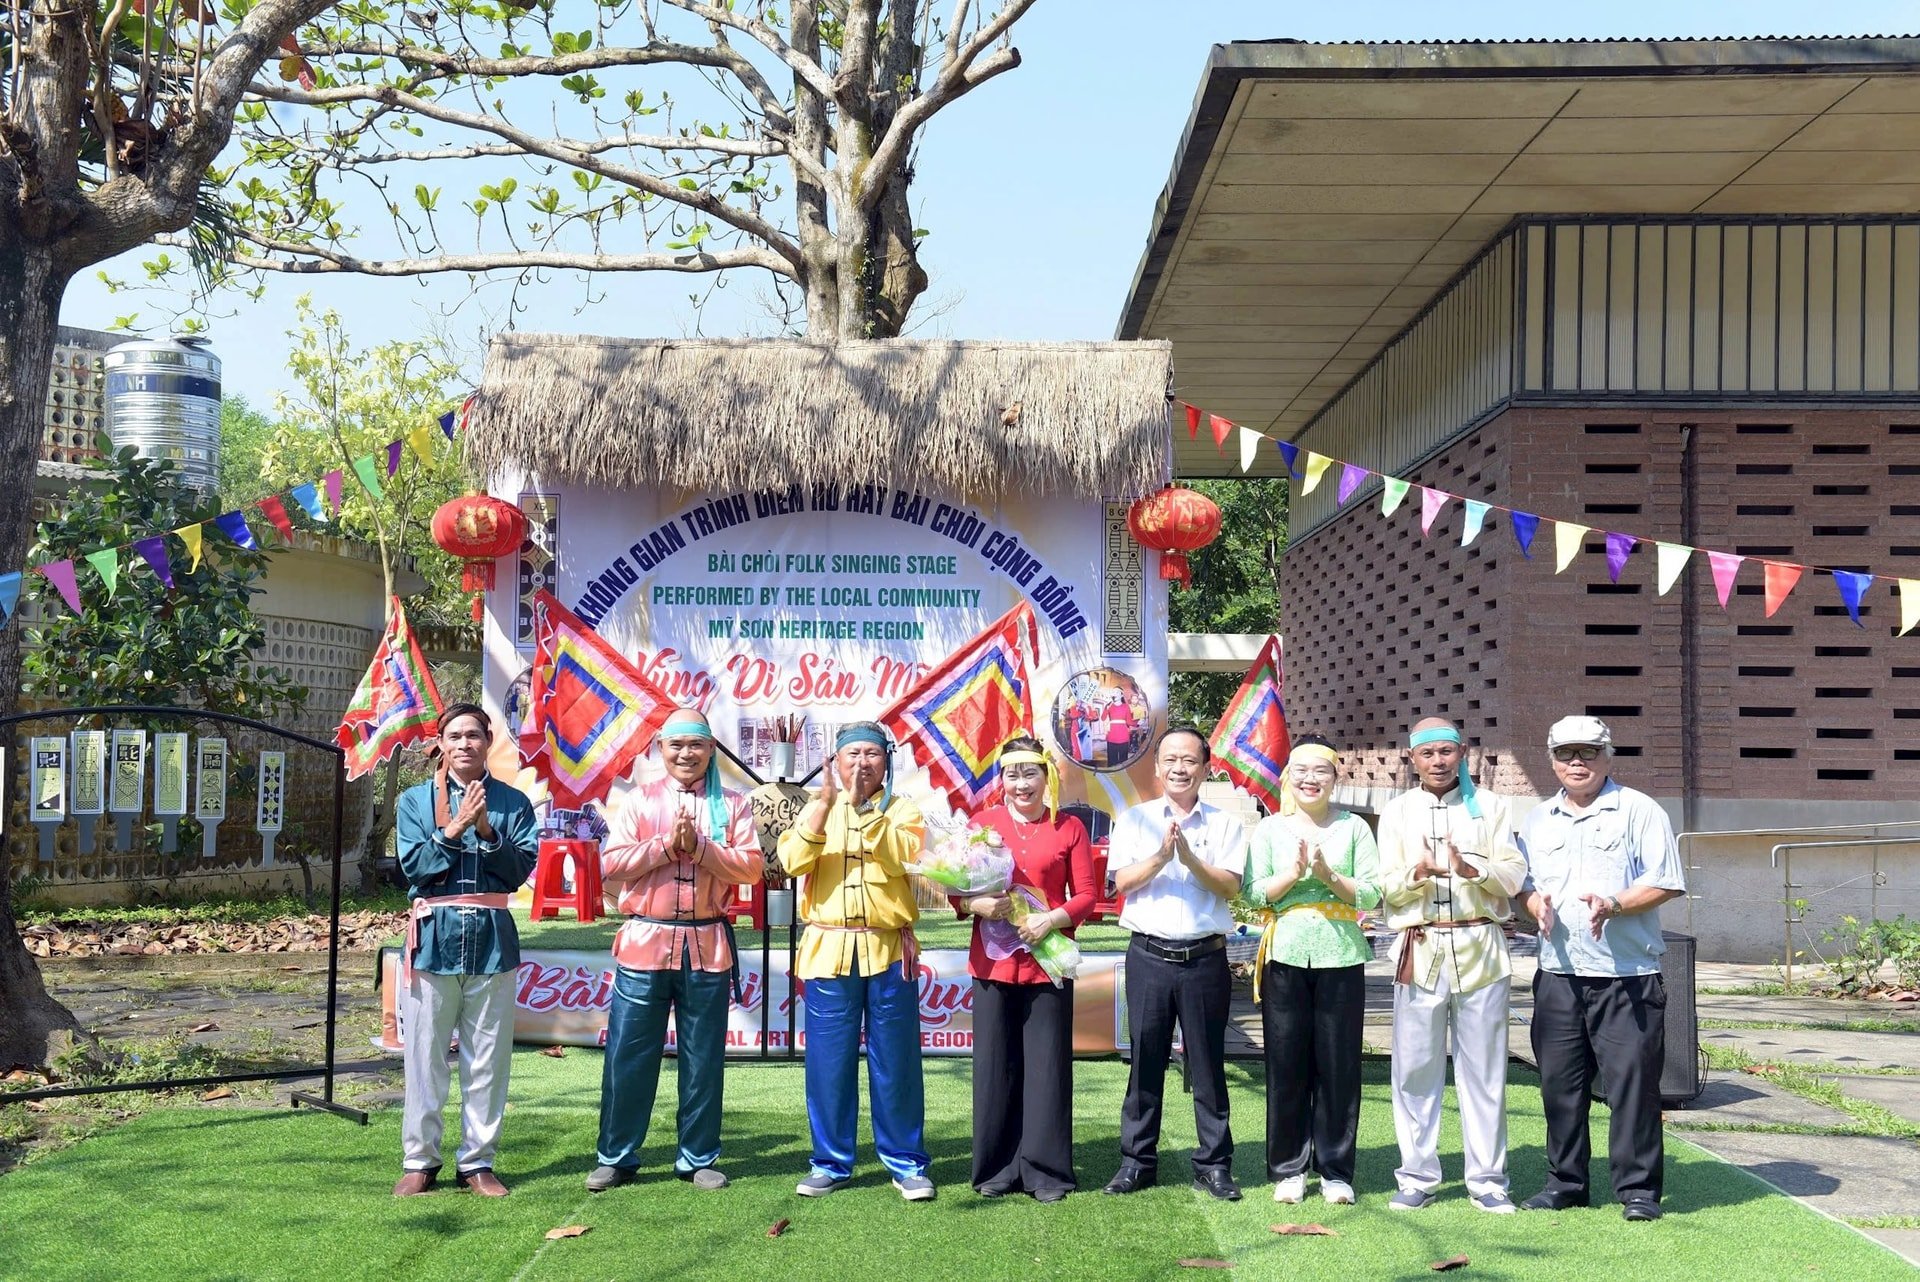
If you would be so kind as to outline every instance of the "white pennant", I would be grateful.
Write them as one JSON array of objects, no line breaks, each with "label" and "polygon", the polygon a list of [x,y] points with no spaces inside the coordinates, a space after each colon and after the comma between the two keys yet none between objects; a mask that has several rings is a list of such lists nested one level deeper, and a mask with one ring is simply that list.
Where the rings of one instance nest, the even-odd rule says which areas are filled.
[{"label": "white pennant", "polygon": [[1239,436],[1240,470],[1244,473],[1248,471],[1257,455],[1258,448],[1264,438],[1259,434],[1244,427],[1238,427]]}]

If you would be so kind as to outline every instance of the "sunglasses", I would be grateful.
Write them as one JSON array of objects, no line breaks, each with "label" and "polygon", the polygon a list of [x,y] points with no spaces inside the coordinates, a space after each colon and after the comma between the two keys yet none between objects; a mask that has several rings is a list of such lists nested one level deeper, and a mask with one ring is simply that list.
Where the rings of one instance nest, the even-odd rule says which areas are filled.
[{"label": "sunglasses", "polygon": [[1558,747],[1552,753],[1554,760],[1563,763],[1570,763],[1576,761],[1591,763],[1604,755],[1602,749],[1596,746],[1584,745]]}]

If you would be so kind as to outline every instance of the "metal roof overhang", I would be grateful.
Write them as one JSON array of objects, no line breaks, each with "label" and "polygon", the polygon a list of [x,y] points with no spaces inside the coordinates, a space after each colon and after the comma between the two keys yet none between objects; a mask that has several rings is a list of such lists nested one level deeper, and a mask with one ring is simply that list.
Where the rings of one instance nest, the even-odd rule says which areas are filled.
[{"label": "metal roof overhang", "polygon": [[[1520,214],[1607,215],[1859,214],[1920,211],[1920,37],[1803,39],[1401,44],[1234,43],[1215,47],[1122,316],[1117,337],[1173,341],[1178,398],[1280,438],[1294,438],[1511,219]],[[1195,443],[1176,430],[1175,473],[1184,476],[1238,475],[1237,453],[1217,451],[1204,427]],[[1251,474],[1279,475],[1278,453],[1263,450]]]}]

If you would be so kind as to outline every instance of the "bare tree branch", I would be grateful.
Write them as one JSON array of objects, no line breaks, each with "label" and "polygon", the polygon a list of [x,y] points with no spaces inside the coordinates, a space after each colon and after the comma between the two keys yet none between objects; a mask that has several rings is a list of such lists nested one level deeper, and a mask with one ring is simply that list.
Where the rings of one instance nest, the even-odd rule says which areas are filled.
[{"label": "bare tree branch", "polygon": [[[671,152],[709,152],[736,157],[765,157],[786,156],[788,145],[777,141],[716,138],[625,135],[598,139],[553,138],[554,146],[587,155],[631,149]],[[525,157],[536,154],[519,145],[511,143],[456,145],[434,148],[362,154],[336,147],[295,140],[297,150],[323,160],[332,167],[344,169],[404,162],[424,162],[492,157]]]},{"label": "bare tree branch", "polygon": [[[771,251],[750,247],[714,252],[627,254],[575,253],[539,250],[380,260],[359,258],[343,252],[301,242],[283,241],[242,230],[241,238],[269,252],[296,257],[268,258],[243,253],[230,257],[235,266],[287,274],[359,274],[382,277],[404,277],[448,273],[544,268],[596,272],[661,271],[695,274],[720,272],[736,268],[759,268],[791,279],[791,267]],[[156,243],[181,249],[191,246],[187,238],[169,235],[156,238]]]},{"label": "bare tree branch", "polygon": [[749,36],[782,60],[791,70],[817,92],[830,97],[834,94],[835,82],[817,60],[804,56],[796,50],[773,28],[756,18],[746,18],[728,9],[694,0],[663,0],[667,4],[699,17],[712,24],[732,29]]}]

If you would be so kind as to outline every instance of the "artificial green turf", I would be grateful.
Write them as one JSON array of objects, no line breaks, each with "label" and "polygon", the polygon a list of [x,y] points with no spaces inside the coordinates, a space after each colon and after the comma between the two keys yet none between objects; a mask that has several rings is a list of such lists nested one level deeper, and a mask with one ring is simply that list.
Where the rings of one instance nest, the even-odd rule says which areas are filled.
[{"label": "artificial green turf", "polygon": [[[642,1182],[592,1197],[582,1187],[592,1163],[601,1055],[574,1049],[557,1061],[529,1048],[518,1051],[500,1168],[515,1194],[501,1202],[450,1191],[402,1202],[388,1196],[398,1172],[398,1112],[380,1111],[368,1129],[322,1113],[200,1108],[163,1109],[0,1177],[0,1277],[35,1279],[377,1279],[381,1282],[489,1278],[823,1279],[1160,1279],[1209,1276],[1180,1268],[1181,1257],[1231,1259],[1235,1278],[1377,1279],[1428,1276],[1428,1263],[1466,1253],[1468,1278],[1764,1280],[1812,1276],[1893,1277],[1906,1271],[1898,1257],[1675,1138],[1668,1141],[1667,1218],[1654,1225],[1624,1225],[1616,1207],[1493,1218],[1470,1209],[1456,1178],[1433,1208],[1409,1216],[1384,1209],[1396,1159],[1383,1063],[1368,1063],[1360,1142],[1359,1205],[1277,1207],[1263,1178],[1260,1065],[1234,1064],[1229,1074],[1240,1146],[1234,1167],[1250,1193],[1242,1204],[1214,1203],[1184,1183],[1193,1127],[1186,1096],[1170,1094],[1160,1187],[1120,1200],[1093,1192],[1115,1169],[1124,1065],[1091,1061],[1076,1068],[1076,1161],[1083,1192],[1050,1207],[1019,1197],[987,1202],[967,1190],[970,1096],[966,1061],[927,1061],[929,1139],[941,1195],[933,1205],[905,1205],[888,1186],[865,1133],[854,1187],[816,1202],[792,1195],[808,1152],[799,1064],[729,1065],[724,1165],[734,1187],[708,1194],[670,1178],[674,1070],[665,1072]],[[1518,1072],[1510,1094],[1512,1170],[1517,1194],[1532,1193],[1544,1176],[1539,1096],[1528,1075]],[[1267,1226],[1284,1221],[1324,1223],[1337,1238],[1276,1237]],[[1449,1175],[1459,1173],[1458,1123],[1450,1111],[1441,1153]],[[550,1227],[591,1225],[585,1237],[546,1242]],[[1605,1154],[1604,1109],[1596,1110],[1596,1151]],[[782,1218],[792,1226],[776,1240],[766,1230]],[[1603,1161],[1594,1170],[1596,1189],[1607,1187]]]}]

